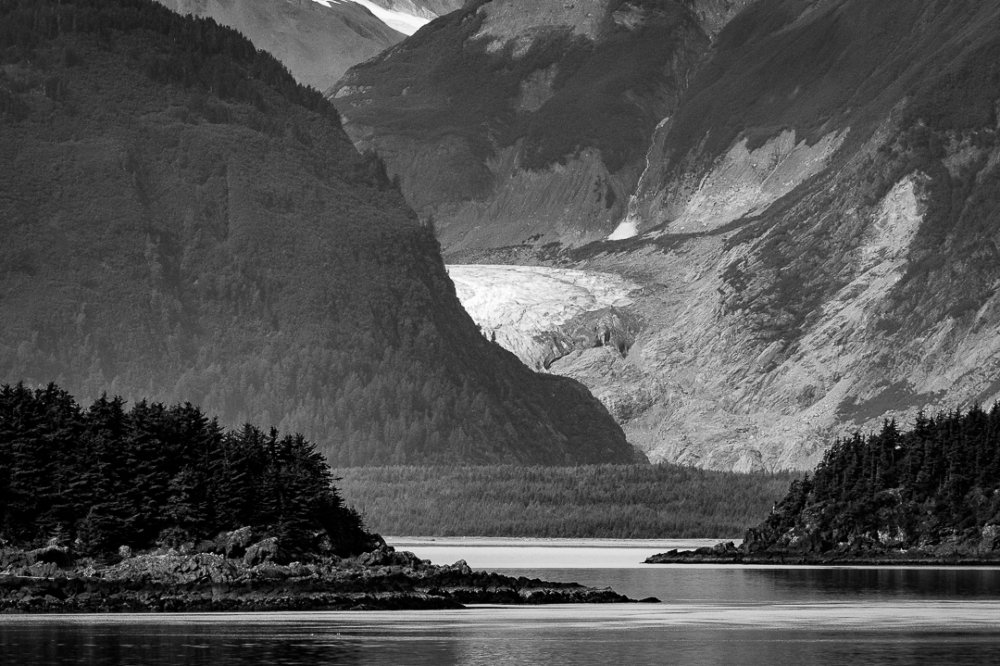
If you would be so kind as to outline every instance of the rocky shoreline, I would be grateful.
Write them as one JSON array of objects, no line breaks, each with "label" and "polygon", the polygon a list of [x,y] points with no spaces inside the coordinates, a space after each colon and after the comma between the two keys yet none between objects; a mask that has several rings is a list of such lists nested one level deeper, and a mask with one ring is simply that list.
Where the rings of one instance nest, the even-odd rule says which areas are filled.
[{"label": "rocky shoreline", "polygon": [[645,560],[644,564],[720,564],[806,566],[923,566],[930,567],[953,566],[969,566],[1000,567],[1000,553],[978,553],[959,548],[913,548],[905,550],[852,550],[813,552],[786,550],[748,552],[744,547],[736,547],[733,542],[724,542],[711,547],[704,547],[686,551],[673,550],[651,556]]},{"label": "rocky shoreline", "polygon": [[253,562],[216,553],[182,553],[175,550],[123,556],[119,561],[101,566],[59,563],[59,550],[42,549],[28,553],[5,553],[0,564],[20,559],[20,564],[7,564],[0,572],[0,613],[204,612],[229,611],[347,610],[386,610],[460,608],[467,604],[490,604],[621,603],[634,601],[609,589],[588,588],[575,583],[558,583],[471,570],[463,560],[451,565],[434,565],[408,552],[398,552],[386,545],[375,550],[353,558],[321,557],[314,561],[279,564],[269,560]]}]

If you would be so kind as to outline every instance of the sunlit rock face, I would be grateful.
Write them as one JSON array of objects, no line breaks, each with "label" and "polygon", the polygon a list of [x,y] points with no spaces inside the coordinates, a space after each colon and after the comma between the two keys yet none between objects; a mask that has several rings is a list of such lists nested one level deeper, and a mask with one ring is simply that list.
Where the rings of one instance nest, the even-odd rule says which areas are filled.
[{"label": "sunlit rock face", "polygon": [[[615,391],[634,396],[642,386],[648,407],[624,423],[628,436],[653,459],[732,469],[808,468],[820,460],[826,444],[837,435],[878,427],[887,416],[910,424],[917,413],[997,400],[1000,359],[996,261],[997,206],[987,188],[1000,177],[995,88],[977,83],[985,52],[998,48],[998,9],[938,12],[928,3],[908,3],[904,23],[887,8],[871,14],[860,3],[845,1],[821,4],[789,3],[778,18],[775,3],[755,2],[718,35],[710,59],[693,78],[678,111],[652,133],[645,170],[630,200],[618,241],[577,252],[574,267],[618,273],[644,286],[632,296],[645,324],[626,361],[633,374],[554,364],[550,370],[579,378],[608,404]],[[894,49],[891,77],[860,45],[877,30]],[[951,30],[977,36],[931,64],[919,54],[937,49]],[[837,47],[816,49],[817,39]]]}]

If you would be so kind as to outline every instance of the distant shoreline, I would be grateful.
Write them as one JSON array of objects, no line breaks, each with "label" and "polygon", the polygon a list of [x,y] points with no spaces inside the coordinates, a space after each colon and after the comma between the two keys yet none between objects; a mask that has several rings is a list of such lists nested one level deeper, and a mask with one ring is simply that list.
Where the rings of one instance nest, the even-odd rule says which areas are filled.
[{"label": "distant shoreline", "polygon": [[424,546],[447,547],[506,547],[587,548],[654,548],[692,550],[702,547],[710,547],[722,541],[732,541],[739,544],[742,540],[721,538],[707,539],[646,539],[580,538],[510,537],[491,537],[471,536],[467,537],[393,536],[385,536],[386,542],[394,547],[404,549],[408,547]]},{"label": "distant shoreline", "polygon": [[643,564],[714,565],[821,568],[908,568],[912,569],[931,568],[1000,568],[1000,557],[986,558],[942,557],[929,555],[924,557],[904,554],[875,557],[866,556],[850,557],[831,557],[799,555],[790,553],[769,555],[746,554],[722,555],[697,554],[693,551],[658,554],[646,559]]}]

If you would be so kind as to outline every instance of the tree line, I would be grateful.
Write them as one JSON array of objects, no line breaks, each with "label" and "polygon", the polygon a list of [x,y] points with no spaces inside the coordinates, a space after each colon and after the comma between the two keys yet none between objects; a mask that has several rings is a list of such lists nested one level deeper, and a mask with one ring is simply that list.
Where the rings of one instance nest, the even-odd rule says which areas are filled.
[{"label": "tree line", "polygon": [[366,523],[381,534],[419,536],[482,536],[558,538],[705,538],[734,537],[742,534],[746,526],[760,521],[798,475],[794,473],[764,474],[740,474],[663,464],[659,465],[592,465],[555,467],[510,465],[449,467],[403,466],[339,469],[341,492],[363,516]]},{"label": "tree line", "polygon": [[120,398],[101,397],[84,410],[70,394],[53,384],[34,390],[19,384],[0,386],[0,540],[9,545],[28,547],[50,542],[73,546],[82,554],[112,553],[121,546],[136,548],[177,545],[212,538],[219,533],[249,526],[259,536],[275,536],[289,552],[326,549],[343,554],[358,551],[369,540],[357,513],[344,505],[322,456],[300,435],[284,435],[249,425],[227,432],[190,402],[171,406],[139,400],[128,410]]}]

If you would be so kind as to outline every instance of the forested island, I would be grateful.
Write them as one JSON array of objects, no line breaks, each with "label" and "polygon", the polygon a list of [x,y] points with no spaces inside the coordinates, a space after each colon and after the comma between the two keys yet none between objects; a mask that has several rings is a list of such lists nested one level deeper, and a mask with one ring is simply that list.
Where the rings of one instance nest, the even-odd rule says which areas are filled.
[{"label": "forested island", "polygon": [[806,564],[1000,564],[1000,404],[987,412],[976,405],[966,412],[955,411],[930,417],[920,413],[912,429],[901,433],[895,421],[886,421],[880,432],[837,440],[812,475],[792,482],[788,492],[763,522],[748,530],[740,547],[729,543],[685,553],[672,552],[654,556],[648,563],[685,562],[799,563]]},{"label": "forested island", "polygon": [[85,409],[57,385],[35,390],[20,384],[0,386],[0,612],[51,612],[254,610],[457,607],[464,603],[547,603],[628,601],[612,591],[473,571],[463,562],[441,567],[388,547],[378,535],[367,532],[357,512],[345,505],[333,484],[333,473],[315,447],[299,435],[282,435],[250,425],[227,431],[191,403],[170,406],[140,400],[127,409],[122,399],[103,396]]}]

